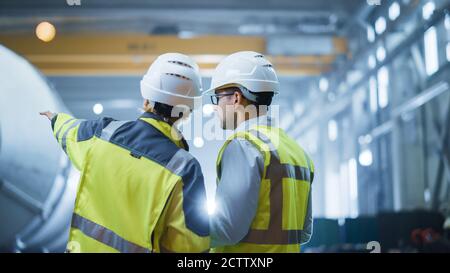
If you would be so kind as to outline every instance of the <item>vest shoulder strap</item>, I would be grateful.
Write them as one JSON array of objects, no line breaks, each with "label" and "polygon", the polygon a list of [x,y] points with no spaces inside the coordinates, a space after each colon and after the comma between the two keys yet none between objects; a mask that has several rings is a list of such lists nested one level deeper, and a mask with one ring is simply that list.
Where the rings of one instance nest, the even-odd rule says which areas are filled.
[{"label": "vest shoulder strap", "polygon": [[252,144],[263,154],[264,158],[265,167],[269,164],[270,160],[270,154],[269,152],[270,148],[256,136],[249,131],[242,131],[234,134],[227,139],[221,148],[218,154],[216,165],[217,169],[217,173],[218,177],[220,177],[221,169],[221,163],[223,154],[226,148],[229,144],[233,140],[238,138],[247,140],[248,141]]}]

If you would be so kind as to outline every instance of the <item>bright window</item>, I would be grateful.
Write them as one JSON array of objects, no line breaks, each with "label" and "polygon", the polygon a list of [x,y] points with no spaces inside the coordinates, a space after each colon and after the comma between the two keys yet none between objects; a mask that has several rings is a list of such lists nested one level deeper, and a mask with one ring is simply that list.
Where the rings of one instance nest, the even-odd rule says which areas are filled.
[{"label": "bright window", "polygon": [[330,120],[328,123],[328,136],[330,141],[335,141],[337,139],[338,135],[338,129],[337,122],[334,120]]},{"label": "bright window", "polygon": [[430,75],[434,74],[439,68],[438,54],[437,37],[437,32],[435,27],[431,27],[425,32],[424,39],[425,61],[425,66],[427,74]]},{"label": "bright window", "polygon": [[433,14],[435,10],[435,6],[434,2],[430,1],[425,4],[422,9],[422,15],[425,20],[426,20],[430,19]]},{"label": "bright window", "polygon": [[383,62],[386,57],[386,51],[384,47],[382,46],[381,46],[377,49],[376,54],[378,61]]},{"label": "bright window", "polygon": [[450,43],[447,43],[446,49],[446,53],[447,61],[450,61]]},{"label": "bright window", "polygon": [[386,19],[383,17],[381,17],[377,19],[375,23],[375,30],[378,35],[382,34],[386,29]]},{"label": "bright window", "polygon": [[393,2],[389,8],[389,19],[393,21],[397,19],[400,14],[400,6],[398,2]]},{"label": "bright window", "polygon": [[374,30],[372,26],[368,26],[367,29],[367,38],[369,42],[374,42],[375,40],[375,34]]},{"label": "bright window", "polygon": [[389,101],[388,91],[389,83],[389,75],[387,67],[383,67],[378,70],[378,76],[377,74],[378,82],[378,103],[380,108],[384,108],[388,105]]},{"label": "bright window", "polygon": [[369,81],[369,85],[370,101],[370,109],[372,113],[375,113],[377,110],[378,105],[377,94],[377,83],[375,78],[373,77],[371,77]]}]

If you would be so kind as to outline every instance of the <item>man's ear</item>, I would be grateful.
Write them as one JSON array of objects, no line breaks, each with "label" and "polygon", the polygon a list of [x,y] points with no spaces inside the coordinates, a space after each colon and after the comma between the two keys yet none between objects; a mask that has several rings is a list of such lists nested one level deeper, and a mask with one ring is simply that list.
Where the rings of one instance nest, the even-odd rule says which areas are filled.
[{"label": "man's ear", "polygon": [[149,100],[148,99],[144,99],[143,103],[143,107],[145,111],[148,111],[150,104]]},{"label": "man's ear", "polygon": [[235,98],[234,104],[240,105],[242,104],[242,100],[243,98],[241,93],[239,92],[235,92],[234,95],[234,100]]}]

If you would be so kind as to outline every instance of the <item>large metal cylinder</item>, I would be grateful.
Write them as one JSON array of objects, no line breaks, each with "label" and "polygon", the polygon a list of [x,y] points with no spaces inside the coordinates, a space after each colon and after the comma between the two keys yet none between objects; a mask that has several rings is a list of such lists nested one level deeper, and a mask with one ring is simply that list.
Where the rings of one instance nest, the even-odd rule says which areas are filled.
[{"label": "large metal cylinder", "polygon": [[38,71],[23,58],[4,47],[0,44],[0,251],[9,252],[57,252],[64,251],[67,240],[78,178],[78,172],[74,170],[52,135],[50,122],[44,117],[39,115],[39,111],[50,110],[56,112],[67,111],[58,96]]}]

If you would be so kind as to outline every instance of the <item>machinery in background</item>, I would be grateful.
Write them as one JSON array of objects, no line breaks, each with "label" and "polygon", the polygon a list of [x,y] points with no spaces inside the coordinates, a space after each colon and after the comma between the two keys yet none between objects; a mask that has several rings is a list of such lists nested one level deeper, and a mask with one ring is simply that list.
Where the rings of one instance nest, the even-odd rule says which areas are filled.
[{"label": "machinery in background", "polygon": [[50,124],[48,120],[39,115],[39,111],[47,110],[68,112],[57,95],[48,84],[43,76],[23,58],[6,48],[0,45],[0,222],[0,252],[64,252],[68,238],[68,234],[79,174],[72,166],[65,155],[58,146],[49,128]]},{"label": "machinery in background", "polygon": [[[450,230],[449,219],[445,220],[444,216],[439,212],[424,210],[414,210],[412,211],[390,212],[384,212],[374,216],[363,216],[356,218],[348,218],[343,220],[318,218],[314,220],[314,232],[311,241],[302,248],[306,252],[361,252],[365,253],[374,251],[377,252],[420,252],[431,253],[442,252],[446,253],[450,252]],[[374,248],[378,244],[379,249]]]}]

